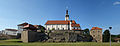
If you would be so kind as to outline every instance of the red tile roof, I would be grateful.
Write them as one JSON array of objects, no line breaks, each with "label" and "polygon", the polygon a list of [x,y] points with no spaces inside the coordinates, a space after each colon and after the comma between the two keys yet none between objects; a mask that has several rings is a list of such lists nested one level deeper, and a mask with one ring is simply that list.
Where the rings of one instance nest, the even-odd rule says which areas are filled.
[{"label": "red tile roof", "polygon": [[[45,25],[50,24],[69,24],[71,22],[67,20],[68,21],[62,20],[50,20],[48,21],[47,21]],[[76,23],[73,19],[72,22],[73,24],[77,24]]]},{"label": "red tile roof", "polygon": [[71,24],[72,27],[80,27],[80,24]]},{"label": "red tile roof", "polygon": [[91,31],[92,30],[102,30],[102,28],[96,27],[92,27]]},{"label": "red tile roof", "polygon": [[[72,24],[76,24],[77,23],[73,20],[72,19]],[[70,21],[69,20],[69,22],[70,22]]]},{"label": "red tile roof", "polygon": [[120,40],[120,38],[114,38],[114,40],[117,40],[115,41]]}]

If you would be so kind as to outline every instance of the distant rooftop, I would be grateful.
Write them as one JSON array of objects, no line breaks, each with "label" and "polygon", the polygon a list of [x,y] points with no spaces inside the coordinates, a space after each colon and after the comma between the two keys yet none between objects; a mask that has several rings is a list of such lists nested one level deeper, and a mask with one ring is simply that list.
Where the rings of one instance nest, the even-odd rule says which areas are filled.
[{"label": "distant rooftop", "polygon": [[6,29],[4,30],[13,31],[17,31],[19,30],[13,29]]},{"label": "distant rooftop", "polygon": [[29,24],[25,22],[26,23],[23,23],[16,26],[25,26]]},{"label": "distant rooftop", "polygon": [[92,30],[102,30],[102,28],[96,27],[92,27],[91,31]]}]

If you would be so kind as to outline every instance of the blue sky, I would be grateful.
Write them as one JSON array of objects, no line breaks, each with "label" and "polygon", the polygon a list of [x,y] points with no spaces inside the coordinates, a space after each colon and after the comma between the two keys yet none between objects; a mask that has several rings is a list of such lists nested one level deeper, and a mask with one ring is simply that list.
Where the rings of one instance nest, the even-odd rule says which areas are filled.
[{"label": "blue sky", "polygon": [[27,22],[33,24],[39,24],[44,26],[45,22],[48,20],[64,20],[65,18],[65,11],[67,6],[69,10],[70,19],[72,20],[76,20],[75,21],[80,24],[82,29],[88,28],[91,29],[93,27],[99,27],[104,29],[103,32],[106,28],[107,30],[109,26],[112,26],[113,28],[111,31],[112,34],[120,34],[120,0],[0,0],[0,30],[2,30],[6,28],[13,28],[17,29],[17,25],[23,23],[23,22]]}]

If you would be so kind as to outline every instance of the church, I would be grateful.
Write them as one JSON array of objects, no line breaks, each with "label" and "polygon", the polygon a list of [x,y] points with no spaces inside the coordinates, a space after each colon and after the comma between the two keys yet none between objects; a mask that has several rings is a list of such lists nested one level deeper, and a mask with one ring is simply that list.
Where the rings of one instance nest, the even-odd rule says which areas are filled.
[{"label": "church", "polygon": [[69,17],[68,10],[66,10],[65,20],[48,20],[45,24],[46,31],[47,30],[81,30],[80,24],[78,24],[74,21],[76,20],[70,20]]}]

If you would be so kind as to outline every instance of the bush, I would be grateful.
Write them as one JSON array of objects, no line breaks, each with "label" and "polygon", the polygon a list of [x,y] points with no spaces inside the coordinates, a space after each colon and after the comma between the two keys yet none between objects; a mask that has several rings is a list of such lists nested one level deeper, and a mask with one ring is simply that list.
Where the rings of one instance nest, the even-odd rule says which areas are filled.
[{"label": "bush", "polygon": [[6,40],[8,38],[0,38],[0,40]]},{"label": "bush", "polygon": [[16,39],[17,39],[21,38],[21,34],[19,32],[16,37]]}]

